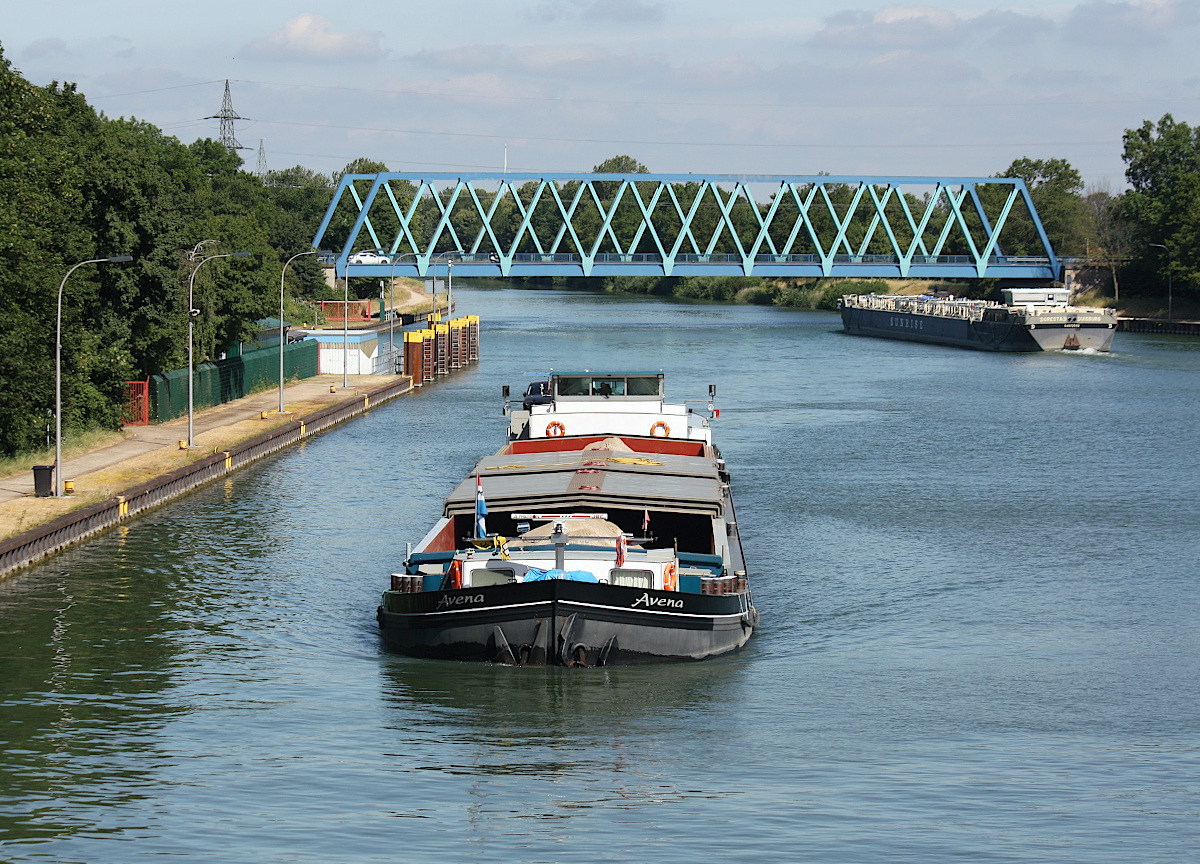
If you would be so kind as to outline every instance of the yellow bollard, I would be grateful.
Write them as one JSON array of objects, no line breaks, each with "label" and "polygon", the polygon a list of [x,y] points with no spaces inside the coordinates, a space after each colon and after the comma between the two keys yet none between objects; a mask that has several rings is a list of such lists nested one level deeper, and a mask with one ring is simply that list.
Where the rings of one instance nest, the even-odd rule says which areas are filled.
[{"label": "yellow bollard", "polygon": [[188,449],[187,440],[178,440],[178,447],[180,450],[184,450]]},{"label": "yellow bollard", "polygon": [[64,480],[64,493],[69,495],[74,493],[74,484],[73,480]]}]

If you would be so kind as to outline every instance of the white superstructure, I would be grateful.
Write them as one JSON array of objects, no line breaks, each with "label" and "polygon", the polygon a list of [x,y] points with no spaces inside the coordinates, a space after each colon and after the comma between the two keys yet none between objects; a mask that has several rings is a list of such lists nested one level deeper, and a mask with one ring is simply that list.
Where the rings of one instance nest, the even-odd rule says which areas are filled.
[{"label": "white superstructure", "polygon": [[527,392],[522,409],[511,409],[510,438],[549,438],[586,435],[623,436],[642,436],[691,440],[712,443],[708,417],[693,411],[684,404],[665,402],[663,373],[611,374],[593,374],[585,371],[577,373],[556,373],[543,386],[544,392],[535,394]]}]

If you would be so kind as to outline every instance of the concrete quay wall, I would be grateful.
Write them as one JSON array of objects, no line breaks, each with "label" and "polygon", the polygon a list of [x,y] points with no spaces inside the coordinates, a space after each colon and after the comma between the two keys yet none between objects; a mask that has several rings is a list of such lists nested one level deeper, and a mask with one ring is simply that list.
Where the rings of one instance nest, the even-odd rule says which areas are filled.
[{"label": "concrete quay wall", "polygon": [[227,475],[261,458],[358,415],[413,389],[412,379],[406,377],[335,404],[157,478],[126,490],[117,496],[63,516],[0,543],[0,577],[35,562],[156,506],[181,496],[211,481]]},{"label": "concrete quay wall", "polygon": [[1154,318],[1143,318],[1122,317],[1118,319],[1118,332],[1150,333],[1200,336],[1200,321],[1178,320],[1170,320]]}]

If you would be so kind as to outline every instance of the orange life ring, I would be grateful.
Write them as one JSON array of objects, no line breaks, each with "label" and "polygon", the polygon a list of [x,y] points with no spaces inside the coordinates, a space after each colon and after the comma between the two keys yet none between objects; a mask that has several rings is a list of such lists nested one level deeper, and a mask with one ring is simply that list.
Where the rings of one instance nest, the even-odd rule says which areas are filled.
[{"label": "orange life ring", "polygon": [[675,562],[670,562],[664,567],[663,576],[663,590],[668,591],[677,591],[677,572]]},{"label": "orange life ring", "polygon": [[558,421],[552,421],[547,425],[545,433],[547,437],[562,437],[565,433],[565,428],[564,424]]},{"label": "orange life ring", "polygon": [[461,589],[463,586],[463,564],[461,560],[452,560],[449,572],[450,581],[449,588],[451,590]]},{"label": "orange life ring", "polygon": [[[650,433],[651,437],[670,437],[670,428],[668,424],[663,421],[658,421],[651,426]],[[658,431],[661,427],[662,433],[661,436]]]}]

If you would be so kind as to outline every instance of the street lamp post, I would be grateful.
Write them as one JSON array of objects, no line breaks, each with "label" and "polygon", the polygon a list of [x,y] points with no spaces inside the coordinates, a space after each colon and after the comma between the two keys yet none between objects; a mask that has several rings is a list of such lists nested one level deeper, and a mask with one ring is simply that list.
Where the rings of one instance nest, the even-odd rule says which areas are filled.
[{"label": "street lamp post", "polygon": [[[448,314],[450,310],[452,283],[452,269],[453,260],[447,257],[454,254],[463,254],[461,250],[453,250],[446,252],[438,253],[429,257],[433,266],[434,300],[434,312],[437,313],[436,294],[436,260],[441,259],[447,261],[448,271]],[[417,252],[409,252],[393,256],[391,264],[391,278],[393,295],[393,311],[394,309],[394,273],[395,265],[407,257],[413,257],[415,262],[420,256]],[[391,350],[394,358],[394,318],[393,316],[390,332],[390,338]]]},{"label": "street lamp post", "polygon": [[1172,270],[1173,258],[1170,250],[1166,245],[1152,242],[1149,246],[1163,249],[1167,253],[1168,259],[1168,313],[1167,317],[1169,322],[1173,320],[1172,297]]},{"label": "street lamp post", "polygon": [[[201,259],[194,267],[189,277],[188,290],[188,431],[187,448],[194,447],[194,409],[193,392],[194,382],[193,359],[193,342],[194,320],[200,311],[194,307],[193,297],[195,277],[201,266],[209,261],[224,258],[241,258],[250,257],[251,253],[247,251],[236,252],[213,255]],[[205,242],[213,241],[203,241],[197,249]]]},{"label": "street lamp post", "polygon": [[349,269],[348,266],[344,280],[344,295],[343,318],[344,327],[343,338],[343,346],[344,350],[343,363],[343,389],[348,389],[348,359],[349,355],[348,348],[348,293]]},{"label": "street lamp post", "polygon": [[[414,252],[410,252],[392,256],[391,265],[391,274],[390,278],[391,292],[392,318],[390,319],[389,334],[389,339],[393,370],[396,369],[394,338],[394,325],[395,321],[394,300],[394,271],[397,263],[407,257],[414,257],[414,262],[419,255]],[[436,292],[435,294],[435,311],[436,309]]]},{"label": "street lamp post", "polygon": [[389,279],[389,309],[390,313],[389,318],[389,356],[393,374],[396,370],[394,335],[395,311],[394,298],[394,275],[395,265],[399,256],[392,255],[391,260],[391,273]]},{"label": "street lamp post", "polygon": [[85,264],[102,263],[122,263],[132,261],[132,255],[118,255],[104,258],[92,259],[77,263],[69,269],[60,284],[57,299],[56,327],[55,380],[55,476],[55,497],[62,497],[64,493],[64,483],[62,475],[61,422],[61,335],[62,299],[64,289],[69,276],[77,269]]},{"label": "street lamp post", "polygon": [[439,259],[447,263],[448,276],[447,289],[447,319],[452,313],[452,273],[453,259],[447,256],[456,255],[463,255],[462,249],[457,249],[435,254],[430,258],[433,265],[434,305],[434,312],[437,313],[436,294],[436,264]]},{"label": "street lamp post", "polygon": [[284,320],[284,280],[287,268],[297,258],[318,253],[316,249],[303,252],[297,253],[289,258],[285,263],[281,272],[279,331],[279,413],[283,414],[285,409],[284,400],[284,353],[285,343]]}]

